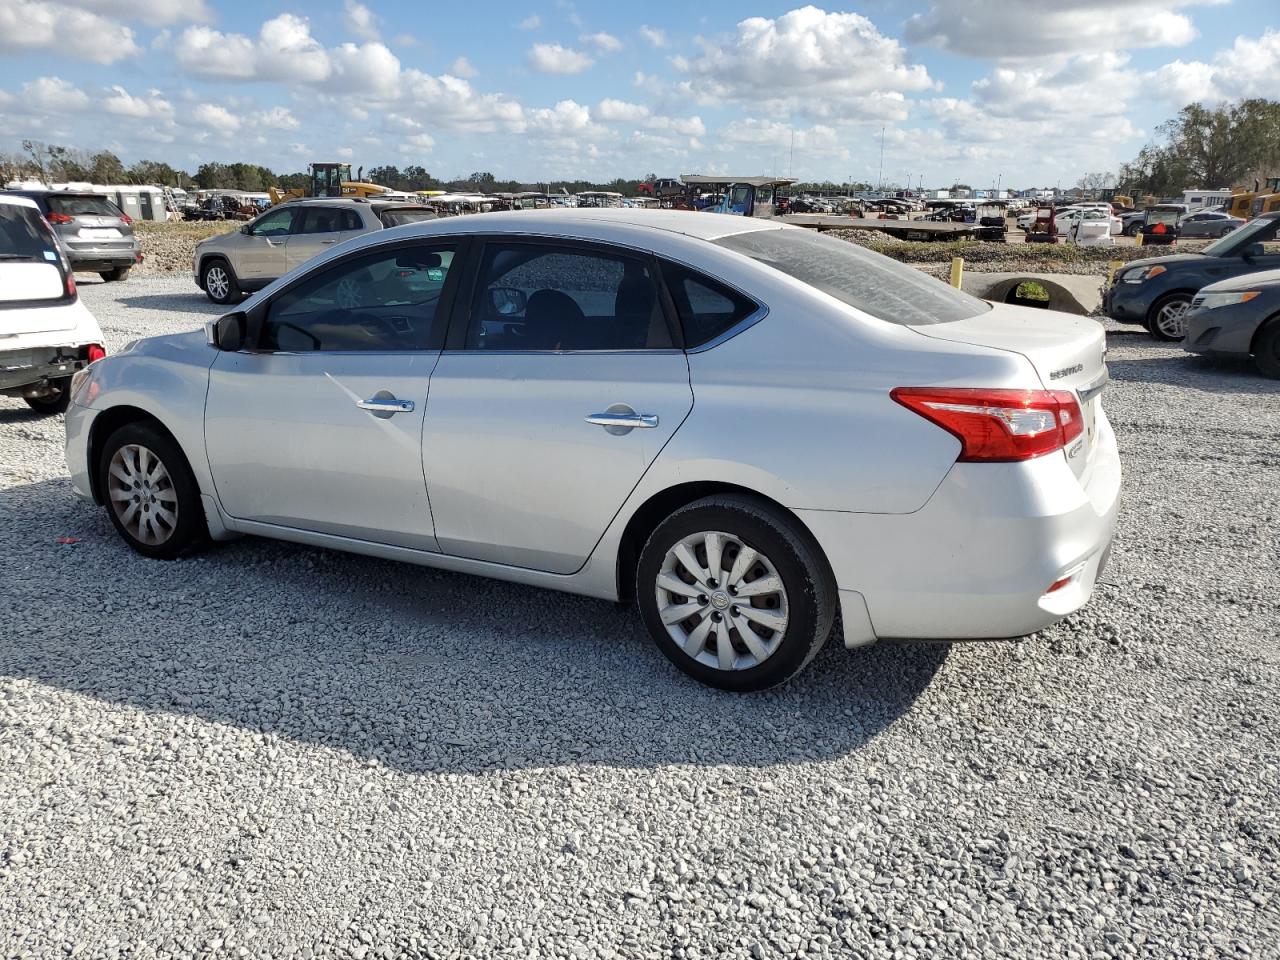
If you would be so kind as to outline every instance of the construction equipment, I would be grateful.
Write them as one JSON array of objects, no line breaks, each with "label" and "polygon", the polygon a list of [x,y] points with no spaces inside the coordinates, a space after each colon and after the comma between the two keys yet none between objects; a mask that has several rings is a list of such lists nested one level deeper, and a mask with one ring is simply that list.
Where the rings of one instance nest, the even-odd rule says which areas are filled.
[{"label": "construction equipment", "polygon": [[309,165],[310,184],[305,188],[296,188],[284,191],[274,186],[268,188],[272,205],[304,197],[375,197],[392,193],[392,189],[373,183],[365,182],[361,179],[363,168],[358,171],[357,178],[353,180],[351,175],[352,167],[350,163],[328,162],[317,162]]},{"label": "construction equipment", "polygon": [[[1257,210],[1253,210],[1256,199],[1269,197],[1273,194],[1280,193],[1280,177],[1270,177],[1265,180],[1265,186],[1255,179],[1253,191],[1240,190],[1233,192],[1229,206],[1227,211],[1233,216],[1249,219],[1261,212],[1265,212],[1261,207]],[[1268,209],[1276,209],[1275,206]]]}]

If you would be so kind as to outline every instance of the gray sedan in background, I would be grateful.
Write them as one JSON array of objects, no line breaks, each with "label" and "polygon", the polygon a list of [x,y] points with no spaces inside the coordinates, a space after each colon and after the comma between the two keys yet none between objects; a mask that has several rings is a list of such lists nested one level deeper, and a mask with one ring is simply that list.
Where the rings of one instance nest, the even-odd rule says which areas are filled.
[{"label": "gray sedan in background", "polygon": [[1271,270],[1221,281],[1202,288],[1192,301],[1190,310],[1186,316],[1186,336],[1182,344],[1188,352],[1214,356],[1253,357],[1259,370],[1268,377],[1280,379],[1280,270]]},{"label": "gray sedan in background", "polygon": [[1186,215],[1178,222],[1178,237],[1187,239],[1202,238],[1219,238],[1244,225],[1247,221],[1221,211],[1202,211]]}]

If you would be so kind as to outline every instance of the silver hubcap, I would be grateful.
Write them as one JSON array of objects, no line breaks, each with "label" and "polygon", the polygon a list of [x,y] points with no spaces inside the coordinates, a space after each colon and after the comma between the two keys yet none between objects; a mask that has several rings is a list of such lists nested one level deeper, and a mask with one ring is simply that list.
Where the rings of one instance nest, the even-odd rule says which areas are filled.
[{"label": "silver hubcap", "polygon": [[109,498],[116,515],[129,534],[144,545],[158,546],[170,539],[175,531],[178,517],[178,499],[171,478],[162,462],[150,449],[137,444],[127,444],[116,451],[109,464]]},{"label": "silver hubcap", "polygon": [[768,558],[729,533],[703,532],[682,539],[667,552],[655,583],[658,613],[668,633],[685,654],[708,667],[728,671],[754,668],[774,654],[783,641],[788,621],[788,601],[783,581]]},{"label": "silver hubcap", "polygon": [[1176,301],[1165,305],[1158,311],[1156,322],[1161,332],[1168,336],[1176,339],[1185,336],[1185,316],[1189,309],[1189,303],[1185,301]]},{"label": "silver hubcap", "polygon": [[206,290],[216,299],[225,299],[229,292],[229,278],[223,267],[210,267],[206,274]]}]

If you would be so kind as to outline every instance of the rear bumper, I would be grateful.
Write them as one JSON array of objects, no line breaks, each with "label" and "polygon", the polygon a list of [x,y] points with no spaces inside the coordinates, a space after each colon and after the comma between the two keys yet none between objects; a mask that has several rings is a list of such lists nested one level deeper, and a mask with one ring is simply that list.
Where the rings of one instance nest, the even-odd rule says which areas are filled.
[{"label": "rear bumper", "polygon": [[68,378],[88,364],[83,348],[78,346],[67,346],[14,352],[0,352],[0,391],[16,391],[20,388],[37,386],[53,380]]},{"label": "rear bumper", "polygon": [[[931,639],[985,639],[1019,637],[1041,630],[1083,606],[1090,599],[1098,576],[1107,559],[1118,512],[1121,471],[1114,435],[1104,415],[1100,415],[1094,460],[1084,481],[1076,478],[1064,456],[1057,454],[1015,464],[956,464],[927,504],[913,514],[897,515],[798,510],[830,560],[844,604],[851,591],[864,601],[869,629],[876,638]],[[1069,583],[1049,593],[1050,586],[1069,576]]]},{"label": "rear bumper", "polygon": [[66,246],[67,256],[74,272],[93,272],[124,267],[130,267],[141,260],[141,248],[139,243],[126,246]]}]

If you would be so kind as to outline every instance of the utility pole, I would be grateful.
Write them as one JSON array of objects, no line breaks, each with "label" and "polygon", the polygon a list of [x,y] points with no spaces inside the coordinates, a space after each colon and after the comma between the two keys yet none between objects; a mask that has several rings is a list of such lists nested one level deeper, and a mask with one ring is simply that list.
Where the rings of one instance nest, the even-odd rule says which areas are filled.
[{"label": "utility pole", "polygon": [[788,175],[789,178],[793,178],[794,172],[794,147],[795,143],[794,126],[792,126],[790,132],[790,151]]},{"label": "utility pole", "polygon": [[878,181],[878,191],[883,194],[884,183],[883,178],[884,149],[885,145],[885,127],[882,125],[881,139],[880,163]]}]

